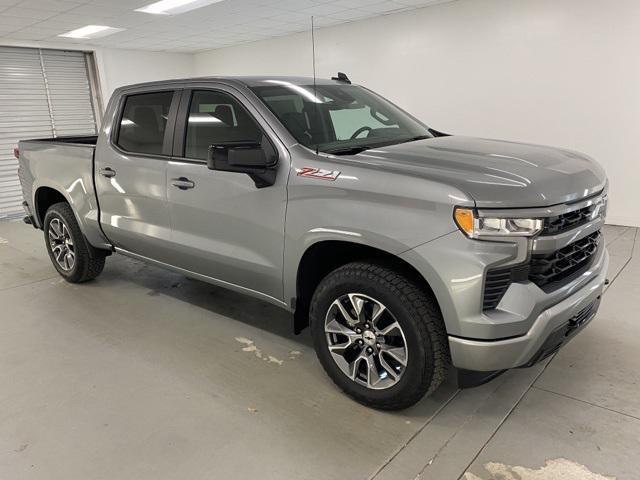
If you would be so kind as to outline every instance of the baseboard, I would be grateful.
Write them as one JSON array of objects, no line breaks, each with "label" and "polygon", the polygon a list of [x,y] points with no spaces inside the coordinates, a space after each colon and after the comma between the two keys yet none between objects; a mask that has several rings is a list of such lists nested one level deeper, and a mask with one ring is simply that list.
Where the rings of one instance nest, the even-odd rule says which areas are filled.
[{"label": "baseboard", "polygon": [[619,216],[615,216],[607,215],[606,222],[607,225],[623,226],[632,227],[636,227],[640,228],[640,219],[638,218],[625,217]]}]

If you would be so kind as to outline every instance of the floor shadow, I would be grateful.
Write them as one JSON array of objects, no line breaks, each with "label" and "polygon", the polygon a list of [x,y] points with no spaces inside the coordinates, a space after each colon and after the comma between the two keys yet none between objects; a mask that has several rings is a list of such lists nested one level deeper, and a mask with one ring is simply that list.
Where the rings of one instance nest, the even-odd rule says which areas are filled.
[{"label": "floor shadow", "polygon": [[252,297],[198,280],[186,277],[181,274],[162,269],[130,258],[126,258],[122,261],[108,263],[99,281],[106,284],[124,277],[128,280],[148,290],[147,296],[164,295],[246,324],[288,339],[292,339],[307,346],[312,347],[312,343],[308,330],[303,331],[300,335],[293,334],[293,315],[283,309]]},{"label": "floor shadow", "polygon": [[[286,311],[266,302],[194,279],[188,278],[181,274],[159,268],[127,257],[117,256],[118,261],[110,263],[98,280],[101,288],[118,283],[125,279],[147,290],[146,295],[153,296],[164,295],[211,312],[293,341],[313,350],[313,343],[308,328],[299,335],[293,334],[293,316]],[[429,399],[425,399],[410,409],[402,411],[402,415],[422,421],[436,413],[439,407],[449,401],[457,391],[457,380],[455,368],[451,367],[445,381]]]}]

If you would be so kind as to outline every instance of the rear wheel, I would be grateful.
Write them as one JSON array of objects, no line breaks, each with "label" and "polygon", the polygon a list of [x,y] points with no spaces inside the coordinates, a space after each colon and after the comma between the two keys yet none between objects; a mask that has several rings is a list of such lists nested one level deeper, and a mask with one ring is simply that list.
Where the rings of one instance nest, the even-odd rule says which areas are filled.
[{"label": "rear wheel", "polygon": [[311,328],[317,355],[326,372],[341,389],[360,403],[376,408],[394,410],[409,407],[437,388],[444,380],[449,362],[448,344],[441,314],[433,299],[408,278],[389,268],[372,263],[356,262],[338,268],[322,280],[313,296],[310,312]]},{"label": "rear wheel", "polygon": [[61,202],[53,205],[47,211],[44,221],[44,234],[46,247],[53,265],[61,276],[71,283],[80,283],[94,279],[103,271],[106,253],[96,249],[89,244],[81,231],[70,206],[66,203]]}]

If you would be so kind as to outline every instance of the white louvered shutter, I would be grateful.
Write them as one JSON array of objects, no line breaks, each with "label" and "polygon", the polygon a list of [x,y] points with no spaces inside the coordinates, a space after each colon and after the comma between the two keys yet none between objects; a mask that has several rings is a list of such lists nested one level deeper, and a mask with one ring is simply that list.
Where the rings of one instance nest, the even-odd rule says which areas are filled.
[{"label": "white louvered shutter", "polygon": [[96,133],[96,124],[85,56],[83,52],[48,50],[42,50],[42,57],[45,77],[49,94],[54,129],[56,136],[81,135],[92,135]]},{"label": "white louvered shutter", "polygon": [[85,53],[12,47],[0,47],[0,218],[22,215],[22,195],[17,173],[18,163],[12,152],[20,139],[41,138],[64,135],[96,134],[96,126]]},{"label": "white louvered shutter", "polygon": [[22,195],[17,175],[17,161],[12,153],[19,139],[39,137],[48,137],[53,134],[39,52],[35,49],[29,49],[0,47],[0,218],[21,212]]}]

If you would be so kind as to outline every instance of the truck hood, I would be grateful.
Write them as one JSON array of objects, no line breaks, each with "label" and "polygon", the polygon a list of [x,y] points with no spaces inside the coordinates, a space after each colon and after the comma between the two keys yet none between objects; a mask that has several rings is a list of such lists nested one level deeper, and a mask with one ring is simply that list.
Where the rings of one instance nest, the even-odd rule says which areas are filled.
[{"label": "truck hood", "polygon": [[551,147],[503,141],[455,136],[448,136],[422,140],[367,150],[351,159],[400,173],[419,176],[451,185],[473,198],[478,207],[510,208],[547,206],[574,201],[599,192],[606,186],[606,176],[604,170],[588,156],[568,150]]}]

